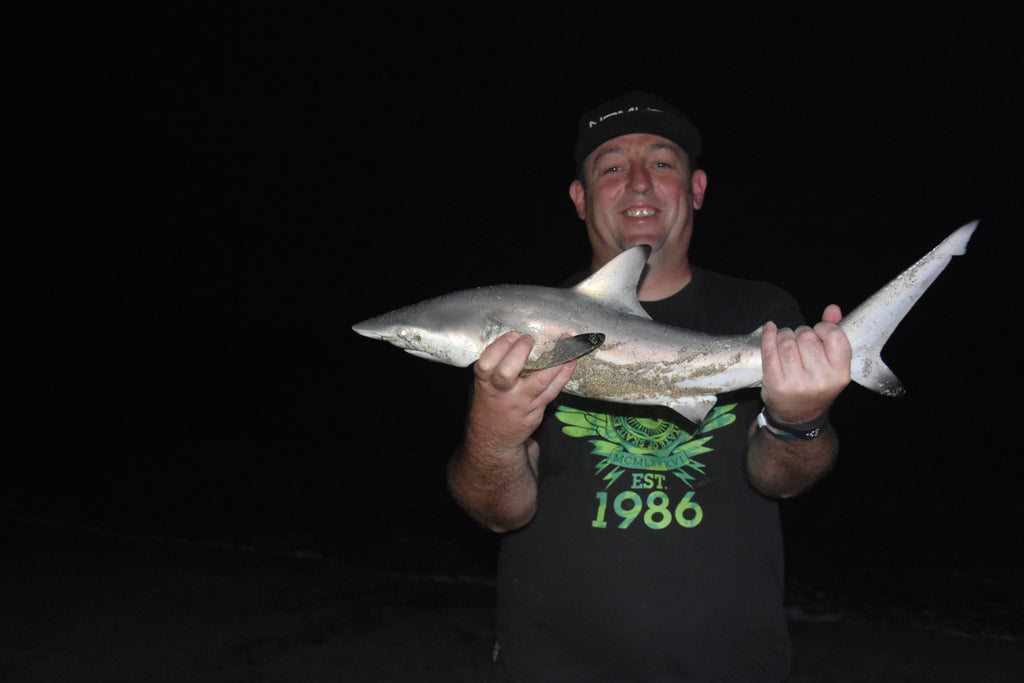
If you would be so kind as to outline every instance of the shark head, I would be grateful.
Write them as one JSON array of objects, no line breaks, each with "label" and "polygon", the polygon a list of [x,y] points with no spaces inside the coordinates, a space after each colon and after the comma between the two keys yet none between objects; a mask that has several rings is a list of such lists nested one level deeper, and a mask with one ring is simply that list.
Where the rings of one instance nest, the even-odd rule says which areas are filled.
[{"label": "shark head", "polygon": [[473,306],[463,295],[447,295],[401,308],[353,325],[352,329],[362,336],[385,341],[415,356],[454,366],[465,367],[474,363],[488,344],[509,329],[495,320],[488,320],[484,312]]},{"label": "shark head", "polygon": [[[511,331],[530,335],[535,343],[528,365],[575,358],[600,346],[604,338],[585,336],[604,332],[583,324],[581,313],[591,306],[599,306],[615,313],[649,318],[636,299],[636,286],[650,250],[646,245],[625,251],[571,290],[515,285],[500,285],[460,291],[404,307],[353,325],[353,330],[360,335],[387,342],[421,358],[465,368],[475,362],[486,347],[504,333]],[[568,337],[575,337],[573,342],[559,342]]]}]

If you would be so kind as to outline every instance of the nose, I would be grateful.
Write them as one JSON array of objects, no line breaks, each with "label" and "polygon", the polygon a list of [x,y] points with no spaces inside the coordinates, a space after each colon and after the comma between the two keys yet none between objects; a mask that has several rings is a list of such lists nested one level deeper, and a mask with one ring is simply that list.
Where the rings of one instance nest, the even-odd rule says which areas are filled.
[{"label": "nose", "polygon": [[629,189],[634,192],[642,194],[647,192],[651,186],[651,180],[649,172],[646,166],[642,164],[632,164],[629,169]]}]

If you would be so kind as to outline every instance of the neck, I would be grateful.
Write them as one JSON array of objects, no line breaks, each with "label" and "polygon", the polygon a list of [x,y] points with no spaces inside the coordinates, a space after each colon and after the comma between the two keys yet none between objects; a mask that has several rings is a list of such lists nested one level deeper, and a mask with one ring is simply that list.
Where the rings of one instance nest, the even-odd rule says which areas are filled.
[{"label": "neck", "polygon": [[[688,261],[685,257],[681,260],[676,260],[667,264],[660,261],[655,253],[648,262],[637,288],[637,296],[640,301],[656,301],[667,298],[682,290],[692,280],[692,272]],[[608,262],[595,258],[591,265],[591,273],[595,272]]]},{"label": "neck", "polygon": [[685,260],[669,268],[660,268],[655,264],[650,264],[643,276],[638,287],[638,299],[642,301],[658,301],[669,297],[682,290],[692,280],[692,273],[688,261]]}]

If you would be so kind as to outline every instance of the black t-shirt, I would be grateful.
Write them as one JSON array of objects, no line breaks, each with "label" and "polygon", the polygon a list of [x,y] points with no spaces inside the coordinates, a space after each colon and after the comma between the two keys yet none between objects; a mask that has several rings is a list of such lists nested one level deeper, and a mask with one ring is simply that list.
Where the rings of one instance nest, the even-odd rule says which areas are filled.
[{"label": "black t-shirt", "polygon": [[[724,395],[700,426],[667,409],[592,401],[562,394],[552,405],[536,437],[540,445],[538,509],[530,524],[502,539],[498,582],[496,676],[506,681],[779,681],[789,672],[789,640],[783,610],[783,557],[777,504],[751,488],[745,472],[746,433],[760,406],[756,390]],[[769,319],[785,327],[801,324],[797,303],[779,288],[694,269],[692,280],[679,294],[644,306],[657,321],[712,334],[748,334]]]}]

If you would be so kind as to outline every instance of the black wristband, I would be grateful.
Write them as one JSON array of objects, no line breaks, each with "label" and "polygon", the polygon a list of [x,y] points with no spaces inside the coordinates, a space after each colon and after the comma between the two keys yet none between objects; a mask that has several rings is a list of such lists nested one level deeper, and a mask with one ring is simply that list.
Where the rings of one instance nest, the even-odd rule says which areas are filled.
[{"label": "black wristband", "polygon": [[778,422],[772,418],[764,406],[758,416],[758,424],[761,429],[768,426],[799,439],[808,440],[821,436],[829,420],[829,412],[827,411],[817,418],[809,422],[798,424],[789,424]]}]

